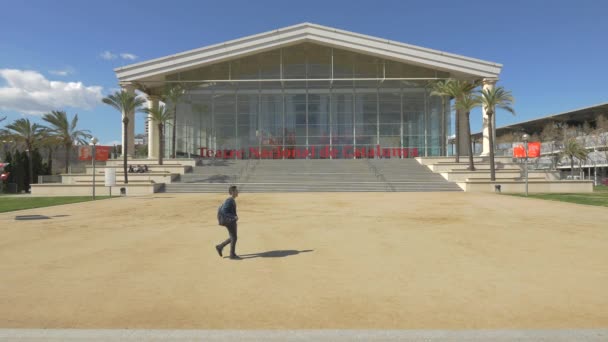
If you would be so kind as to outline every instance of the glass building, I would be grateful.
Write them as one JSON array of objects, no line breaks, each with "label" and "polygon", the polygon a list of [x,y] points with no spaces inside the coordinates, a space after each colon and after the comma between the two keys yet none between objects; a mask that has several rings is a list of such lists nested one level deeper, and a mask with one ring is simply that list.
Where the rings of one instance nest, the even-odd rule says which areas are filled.
[{"label": "glass building", "polygon": [[[466,74],[455,63],[471,65],[480,61],[371,37],[311,24],[302,24],[118,69],[116,73],[124,86],[132,85],[150,95],[152,107],[164,88],[178,84],[187,90],[176,104],[166,103],[170,108],[177,108],[176,135],[176,157],[199,155],[206,157],[255,158],[336,158],[384,157],[399,158],[448,155],[448,137],[455,133],[447,99],[431,95],[430,81],[456,77],[474,79],[484,75]],[[172,129],[171,125],[165,129],[165,156],[171,156]],[[149,139],[153,145],[159,143],[153,132]],[[150,158],[156,155],[152,145],[149,149]]]}]

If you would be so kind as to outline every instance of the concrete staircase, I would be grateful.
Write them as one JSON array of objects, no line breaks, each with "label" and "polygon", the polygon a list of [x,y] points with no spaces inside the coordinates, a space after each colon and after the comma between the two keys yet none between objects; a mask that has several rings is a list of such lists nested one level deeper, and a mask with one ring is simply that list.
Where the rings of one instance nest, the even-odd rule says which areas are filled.
[{"label": "concrete staircase", "polygon": [[434,173],[413,159],[360,159],[338,160],[310,160],[294,159],[292,160],[229,160],[205,161],[203,165],[194,167],[191,173],[182,174],[180,181],[165,185],[164,191],[172,193],[227,193],[229,185],[237,185],[241,191],[250,192],[379,192],[396,191],[400,192],[413,191],[462,191],[456,184],[445,180],[441,175]]}]

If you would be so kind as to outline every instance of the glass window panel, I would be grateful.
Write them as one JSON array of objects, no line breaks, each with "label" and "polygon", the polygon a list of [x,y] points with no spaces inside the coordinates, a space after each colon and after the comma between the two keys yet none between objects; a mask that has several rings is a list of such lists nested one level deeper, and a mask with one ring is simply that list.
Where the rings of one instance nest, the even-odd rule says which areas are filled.
[{"label": "glass window panel", "polygon": [[387,136],[400,135],[400,128],[401,128],[400,124],[381,124],[380,127],[379,132],[380,130],[380,136]]}]

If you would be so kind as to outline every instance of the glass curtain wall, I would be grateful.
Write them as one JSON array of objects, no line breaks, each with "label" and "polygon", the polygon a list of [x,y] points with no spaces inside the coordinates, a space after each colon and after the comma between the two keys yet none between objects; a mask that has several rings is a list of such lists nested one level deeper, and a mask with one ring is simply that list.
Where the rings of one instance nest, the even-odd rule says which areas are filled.
[{"label": "glass curtain wall", "polygon": [[[446,155],[447,138],[451,133],[449,107],[441,98],[430,95],[426,80],[411,80],[417,78],[426,79],[450,77],[447,73],[408,65],[322,46],[305,43],[169,76],[166,81],[184,83],[189,89],[177,105],[177,156],[215,156],[232,153],[229,158],[346,158],[370,157],[370,149],[374,157],[378,157],[378,149],[390,149],[390,156],[380,150],[384,157],[393,158]],[[166,129],[166,155],[169,155],[172,129]]]}]

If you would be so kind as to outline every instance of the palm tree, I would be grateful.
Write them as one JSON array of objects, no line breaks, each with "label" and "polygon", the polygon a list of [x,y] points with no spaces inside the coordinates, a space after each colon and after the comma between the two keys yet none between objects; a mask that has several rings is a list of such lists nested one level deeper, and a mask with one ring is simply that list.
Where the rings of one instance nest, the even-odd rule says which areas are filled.
[{"label": "palm tree", "polygon": [[162,97],[163,102],[167,103],[170,102],[172,107],[171,108],[171,112],[173,117],[172,130],[172,141],[171,158],[176,158],[176,135],[177,105],[182,96],[185,94],[186,90],[184,86],[180,84],[174,84],[166,87],[164,93]]},{"label": "palm tree", "polygon": [[461,94],[458,100],[454,105],[454,107],[457,111],[461,111],[465,114],[466,136],[467,140],[469,165],[468,170],[475,171],[474,161],[473,156],[473,151],[471,139],[470,118],[470,113],[474,108],[479,106],[480,102],[478,98],[472,92],[468,91]]},{"label": "palm tree", "polygon": [[50,126],[47,130],[50,137],[54,138],[56,143],[61,144],[66,150],[65,172],[68,173],[69,171],[70,153],[74,144],[87,145],[87,140],[92,137],[89,130],[78,130],[76,129],[78,122],[78,115],[76,114],[70,122],[65,111],[53,111],[43,116],[43,120],[47,122]]},{"label": "palm tree", "polygon": [[565,142],[563,153],[562,151],[562,156],[566,156],[570,158],[571,164],[571,176],[575,175],[574,174],[574,158],[581,160],[585,159],[587,157],[588,153],[584,146],[583,146],[577,142],[576,138],[572,137]]},{"label": "palm tree", "polygon": [[512,106],[514,99],[510,91],[506,91],[503,87],[498,87],[491,89],[485,89],[481,91],[481,96],[478,97],[481,104],[485,109],[488,120],[489,133],[490,159],[490,165],[491,181],[495,181],[495,169],[494,136],[494,129],[492,125],[493,120],[493,116],[495,113],[496,108],[501,108],[515,115],[515,112]]},{"label": "palm tree", "polygon": [[[445,107],[445,101],[447,96],[451,100],[453,94],[452,94],[450,86],[450,80],[441,80],[437,81],[433,81],[430,85],[431,91],[430,96],[439,96],[442,101],[442,111]],[[455,160],[458,164],[459,162],[460,147],[459,143],[458,120],[459,118],[457,110],[456,112],[456,134],[455,132],[456,154]]]},{"label": "palm tree", "polygon": [[150,108],[143,109],[143,112],[149,114],[149,124],[155,123],[158,125],[159,147],[159,165],[163,165],[163,158],[165,142],[164,133],[164,128],[168,121],[172,119],[172,115],[167,109],[165,105],[159,105],[158,107],[150,109]]},{"label": "palm tree", "polygon": [[23,144],[27,149],[29,169],[29,185],[33,184],[33,165],[31,155],[33,151],[45,137],[46,132],[43,126],[35,123],[32,124],[29,119],[22,118],[14,121],[13,123],[7,125],[2,135],[9,137],[17,143]]},{"label": "palm tree", "polygon": [[136,97],[136,95],[124,90],[120,90],[102,99],[103,103],[107,104],[119,111],[122,115],[123,128],[124,132],[123,134],[124,146],[122,146],[123,154],[123,159],[124,183],[128,185],[128,176],[127,167],[128,157],[127,159],[128,135],[129,118],[128,114],[140,110],[141,106],[146,102],[144,99]]}]

